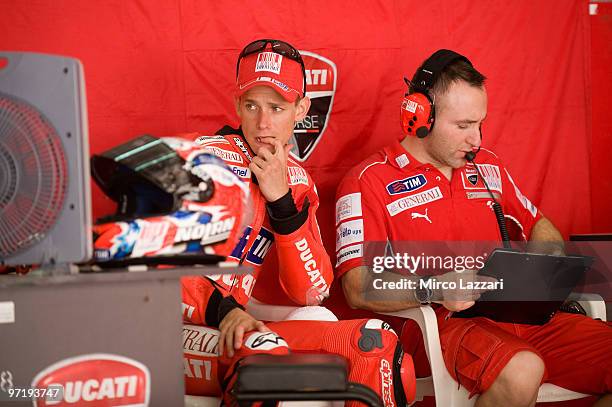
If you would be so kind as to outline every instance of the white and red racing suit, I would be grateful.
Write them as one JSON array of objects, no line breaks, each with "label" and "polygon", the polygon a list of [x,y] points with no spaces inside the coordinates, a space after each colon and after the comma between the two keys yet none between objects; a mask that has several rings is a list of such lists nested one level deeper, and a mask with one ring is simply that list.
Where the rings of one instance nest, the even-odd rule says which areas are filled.
[{"label": "white and red racing suit", "polygon": [[[182,278],[183,314],[185,322],[198,325],[185,325],[183,333],[185,355],[184,364],[187,394],[204,395],[220,394],[220,382],[231,382],[232,366],[243,357],[255,353],[275,353],[302,352],[331,353],[344,356],[349,364],[349,379],[369,386],[380,394],[388,407],[414,397],[415,382],[412,361],[409,355],[404,355],[394,332],[388,329],[388,325],[376,320],[364,320],[329,322],[319,321],[286,321],[267,324],[274,332],[252,332],[246,335],[242,348],[231,358],[217,358],[219,331],[215,329],[226,314],[227,306],[246,305],[260,272],[269,273],[266,289],[287,297],[296,305],[311,305],[319,303],[328,296],[333,274],[331,263],[322,243],[315,215],[319,202],[314,183],[306,171],[292,159],[288,159],[288,182],[296,213],[288,217],[276,217],[277,212],[266,203],[248,166],[254,154],[241,134],[237,132],[231,134],[199,137],[197,142],[204,151],[221,158],[249,187],[253,208],[252,220],[228,259],[253,267],[253,274],[240,276],[224,275],[210,279],[201,276]],[[202,150],[178,152],[188,159],[188,154],[200,154]]]},{"label": "white and red racing suit", "polygon": [[[229,383],[224,390],[231,389],[233,365],[246,355],[257,353],[285,354],[290,351],[299,352],[333,353],[345,357],[349,366],[349,380],[367,385],[380,394],[387,407],[406,403],[414,398],[415,382],[412,360],[409,355],[404,355],[395,334],[388,325],[378,320],[363,320],[328,322],[320,321],[286,321],[267,324],[274,332],[251,332],[246,335],[242,348],[231,358],[217,358],[219,331],[213,328],[218,326],[230,304],[246,305],[260,272],[277,275],[276,279],[268,279],[267,289],[286,296],[297,305],[319,304],[328,295],[333,273],[329,258],[322,244],[315,215],[319,203],[314,184],[307,172],[292,159],[288,160],[288,182],[297,211],[289,217],[275,218],[277,213],[268,206],[248,168],[253,154],[243,136],[239,133],[200,138],[199,143],[206,151],[223,159],[238,176],[248,183],[254,210],[252,221],[228,259],[254,267],[253,275],[219,277],[213,280],[203,277],[191,277],[182,279],[184,321],[198,325],[185,325],[183,332],[185,381],[187,394],[206,395],[220,394],[220,382]],[[275,287],[269,281],[278,281]]]},{"label": "white and red racing suit", "polygon": [[[242,276],[226,275],[209,278],[197,276],[182,279],[183,317],[186,322],[211,326],[216,326],[218,303],[222,298],[230,295],[242,306],[246,305],[259,275],[263,273],[270,274],[266,280],[270,286],[265,288],[281,297],[285,295],[295,305],[317,305],[329,295],[329,290],[333,277],[333,269],[328,255],[323,247],[315,214],[319,204],[319,200],[313,181],[304,168],[289,157],[287,164],[287,176],[291,194],[298,212],[288,219],[275,219],[248,167],[254,155],[243,135],[237,130],[232,134],[199,137],[197,141],[203,150],[220,158],[248,185],[253,209],[251,224],[247,227],[228,259],[253,268],[253,272]],[[200,154],[201,150],[197,152],[179,150],[179,154]]]}]

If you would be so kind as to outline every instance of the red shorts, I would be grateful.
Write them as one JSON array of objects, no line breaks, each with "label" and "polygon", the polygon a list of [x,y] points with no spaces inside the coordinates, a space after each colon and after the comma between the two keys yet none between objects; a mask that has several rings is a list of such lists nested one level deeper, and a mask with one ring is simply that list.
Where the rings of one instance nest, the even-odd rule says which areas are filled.
[{"label": "red shorts", "polygon": [[[446,366],[452,376],[472,394],[482,393],[488,389],[511,358],[520,351],[529,351],[537,354],[544,361],[546,369],[543,380],[575,391],[590,394],[604,394],[612,391],[612,328],[608,323],[575,314],[558,313],[545,325],[527,325],[495,322],[485,318],[466,319],[456,318],[443,319],[447,312],[443,309],[437,310],[441,345]],[[422,357],[422,337],[419,346],[415,340],[415,325],[409,325],[402,332],[402,340],[407,352],[412,352],[418,377],[425,375]]]}]

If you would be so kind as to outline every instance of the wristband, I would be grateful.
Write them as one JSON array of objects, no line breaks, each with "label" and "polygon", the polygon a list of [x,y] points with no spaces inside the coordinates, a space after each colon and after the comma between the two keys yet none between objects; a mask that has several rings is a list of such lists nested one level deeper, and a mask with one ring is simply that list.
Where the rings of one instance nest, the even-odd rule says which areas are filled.
[{"label": "wristband", "polygon": [[246,309],[236,301],[234,297],[230,295],[231,296],[224,297],[221,301],[219,305],[218,312],[218,319],[219,325],[227,314],[233,310],[238,308],[244,311]]},{"label": "wristband", "polygon": [[[308,197],[305,198],[302,206],[302,210],[298,212],[297,208],[291,194],[291,188],[286,195],[276,201],[266,204],[268,215],[270,220],[270,224],[274,232],[283,235],[288,235],[299,229],[308,220],[308,210],[310,205]],[[290,210],[291,206],[294,210]],[[279,204],[280,200],[283,202]]]},{"label": "wristband", "polygon": [[275,218],[282,219],[290,217],[299,212],[295,204],[294,200],[292,196],[292,191],[290,188],[287,193],[280,198],[272,202],[267,202],[266,204],[269,214]]}]

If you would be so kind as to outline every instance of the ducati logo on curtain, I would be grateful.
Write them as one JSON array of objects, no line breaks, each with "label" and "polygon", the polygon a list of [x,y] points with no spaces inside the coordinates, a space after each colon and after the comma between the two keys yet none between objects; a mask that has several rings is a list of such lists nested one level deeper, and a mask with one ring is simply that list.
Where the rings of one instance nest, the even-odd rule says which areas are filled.
[{"label": "ducati logo on curtain", "polygon": [[332,108],[336,85],[337,70],[335,64],[330,60],[317,54],[306,51],[300,51],[305,65],[306,75],[306,94],[311,100],[311,106],[304,120],[296,124],[293,136],[290,142],[293,146],[290,152],[294,158],[301,162],[306,161],[320,141],[326,129]]}]

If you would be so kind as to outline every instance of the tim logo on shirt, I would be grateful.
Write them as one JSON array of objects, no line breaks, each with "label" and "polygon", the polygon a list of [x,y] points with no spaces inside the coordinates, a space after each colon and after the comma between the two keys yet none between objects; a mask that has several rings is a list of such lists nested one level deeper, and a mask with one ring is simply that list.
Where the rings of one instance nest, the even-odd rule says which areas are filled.
[{"label": "tim logo on shirt", "polygon": [[334,62],[320,55],[307,51],[300,51],[305,66],[306,80],[306,95],[311,99],[311,106],[305,118],[296,124],[293,136],[290,142],[294,147],[289,151],[295,159],[301,162],[306,161],[320,141],[327,127],[332,108],[336,87],[337,68]]},{"label": "tim logo on shirt", "polygon": [[400,194],[417,190],[427,184],[427,180],[423,174],[419,174],[414,176],[401,180],[394,181],[386,186],[387,192],[392,195]]}]

